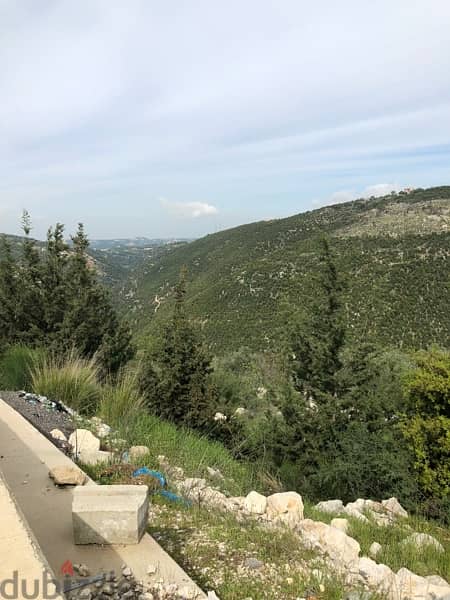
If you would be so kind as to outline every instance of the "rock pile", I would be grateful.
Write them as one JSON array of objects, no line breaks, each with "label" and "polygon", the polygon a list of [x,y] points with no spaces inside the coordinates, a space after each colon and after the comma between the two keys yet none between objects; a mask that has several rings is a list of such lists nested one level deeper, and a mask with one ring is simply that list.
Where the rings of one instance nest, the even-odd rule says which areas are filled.
[{"label": "rock pile", "polygon": [[147,572],[148,576],[146,581],[136,581],[131,569],[123,564],[119,575],[114,571],[98,574],[91,577],[87,565],[74,565],[74,569],[79,577],[65,579],[64,583],[67,600],[194,600],[200,596],[195,588],[187,586],[180,587],[174,583],[166,582],[158,576],[156,567],[149,565]]}]

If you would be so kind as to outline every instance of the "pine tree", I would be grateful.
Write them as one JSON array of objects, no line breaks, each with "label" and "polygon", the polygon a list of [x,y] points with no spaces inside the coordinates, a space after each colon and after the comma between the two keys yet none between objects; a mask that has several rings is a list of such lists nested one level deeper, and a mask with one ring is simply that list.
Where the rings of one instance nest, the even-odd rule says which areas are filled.
[{"label": "pine tree", "polygon": [[175,302],[172,319],[165,329],[162,346],[156,356],[148,356],[143,367],[142,382],[143,390],[148,399],[149,408],[165,419],[195,428],[201,428],[209,421],[214,410],[215,394],[208,377],[211,372],[211,359],[204,349],[201,338],[187,317],[185,305],[186,287],[186,269],[183,269],[174,292]]},{"label": "pine tree", "polygon": [[131,339],[131,332],[127,324],[119,319],[106,290],[98,281],[94,266],[87,252],[89,244],[83,225],[79,224],[76,235],[72,236],[72,242],[73,246],[69,254],[66,282],[69,300],[61,327],[60,343],[64,348],[75,347],[85,356],[92,356],[96,355],[105,374],[110,373],[115,373],[134,355],[134,348]]}]

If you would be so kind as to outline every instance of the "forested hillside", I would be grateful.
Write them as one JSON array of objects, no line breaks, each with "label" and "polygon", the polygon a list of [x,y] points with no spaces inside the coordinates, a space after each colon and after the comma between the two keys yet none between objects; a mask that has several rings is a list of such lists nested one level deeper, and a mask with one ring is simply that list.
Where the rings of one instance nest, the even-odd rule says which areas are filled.
[{"label": "forested hillside", "polygon": [[338,269],[345,281],[345,311],[349,332],[356,339],[409,347],[421,347],[434,342],[446,345],[450,337],[450,313],[448,306],[450,282],[450,187],[424,189],[379,198],[364,199],[324,208],[283,219],[254,223],[204,237],[179,249],[173,248],[158,260],[143,262],[130,303],[135,324],[144,324],[150,332],[169,313],[173,286],[183,265],[187,265],[189,281],[187,299],[190,314],[201,322],[205,336],[212,349],[219,352],[247,345],[259,350],[276,347],[282,337],[286,322],[308,307],[315,295],[318,240],[324,233],[331,237],[331,245]]}]

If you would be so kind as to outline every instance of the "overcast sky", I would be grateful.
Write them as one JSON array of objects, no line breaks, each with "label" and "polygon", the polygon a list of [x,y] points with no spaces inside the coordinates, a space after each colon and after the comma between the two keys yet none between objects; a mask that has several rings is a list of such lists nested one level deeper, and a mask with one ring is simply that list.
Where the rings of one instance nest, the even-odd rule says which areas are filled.
[{"label": "overcast sky", "polygon": [[190,0],[0,0],[0,231],[16,232],[19,212],[26,207],[33,216],[36,236],[43,236],[49,224],[62,220],[70,229],[81,219],[92,237],[167,236],[193,237],[245,222],[290,215],[328,203],[402,187],[450,184],[450,0]]}]

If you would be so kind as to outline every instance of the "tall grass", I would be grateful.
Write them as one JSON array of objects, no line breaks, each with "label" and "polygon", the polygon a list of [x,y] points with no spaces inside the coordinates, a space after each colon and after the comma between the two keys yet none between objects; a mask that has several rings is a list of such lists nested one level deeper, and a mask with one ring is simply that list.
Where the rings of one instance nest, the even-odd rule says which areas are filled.
[{"label": "tall grass", "polygon": [[219,470],[225,478],[219,483],[222,489],[233,495],[246,494],[252,489],[262,489],[263,485],[258,465],[237,461],[227,449],[219,442],[215,442],[200,434],[184,427],[178,427],[146,412],[141,411],[136,413],[133,420],[124,420],[117,425],[118,435],[128,440],[129,444],[148,446],[150,453],[145,459],[145,464],[150,467],[159,468],[158,456],[163,455],[167,458],[170,465],[181,467],[189,477],[208,477],[207,467],[212,467]]},{"label": "tall grass", "polygon": [[64,357],[49,357],[32,369],[31,378],[32,387],[34,392],[46,396],[51,400],[60,401],[77,411],[82,415],[91,415],[95,413],[100,399],[101,389],[98,379],[99,369],[94,359],[84,359],[79,357],[75,351],[71,351]]},{"label": "tall grass", "polygon": [[45,361],[46,353],[44,349],[37,348],[33,349],[23,345],[17,345],[9,348],[0,356],[0,389],[13,391],[20,390],[31,390],[31,374],[33,367],[37,367]]},{"label": "tall grass", "polygon": [[139,390],[136,371],[129,368],[125,368],[120,375],[118,379],[111,383],[104,385],[102,389],[98,410],[98,415],[107,423],[114,428],[127,426],[128,428],[132,428],[134,423],[144,406],[145,402]]}]

